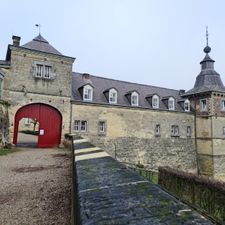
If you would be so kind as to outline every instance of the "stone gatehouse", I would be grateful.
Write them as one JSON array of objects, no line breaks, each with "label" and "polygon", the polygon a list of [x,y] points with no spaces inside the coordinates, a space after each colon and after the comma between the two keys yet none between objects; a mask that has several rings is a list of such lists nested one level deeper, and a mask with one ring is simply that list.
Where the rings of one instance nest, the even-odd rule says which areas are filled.
[{"label": "stone gatehouse", "polygon": [[[192,89],[188,91],[182,90],[176,90],[110,79],[83,73],[72,72],[72,68],[75,58],[63,55],[39,34],[31,42],[21,45],[19,36],[13,36],[13,43],[8,48],[5,60],[0,60],[0,95],[3,100],[9,102],[10,106],[8,110],[9,120],[9,138],[12,143],[17,144],[17,134],[22,120],[29,118],[39,120],[38,146],[59,145],[66,133],[76,133],[87,138],[95,144],[103,148],[114,157],[124,162],[136,164],[142,164],[153,170],[157,170],[158,166],[167,165],[211,176],[225,180],[225,151],[224,147],[225,141],[225,88],[219,74],[214,69],[214,62],[209,55],[211,49],[208,45],[204,48],[205,58],[200,62],[201,70]],[[54,141],[49,144],[49,140]]]}]

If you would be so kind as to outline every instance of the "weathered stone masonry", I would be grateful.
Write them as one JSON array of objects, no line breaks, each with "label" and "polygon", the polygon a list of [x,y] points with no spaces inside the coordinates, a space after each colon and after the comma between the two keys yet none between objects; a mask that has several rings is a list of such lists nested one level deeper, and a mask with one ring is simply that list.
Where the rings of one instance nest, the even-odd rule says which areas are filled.
[{"label": "weathered stone masonry", "polygon": [[9,132],[8,128],[9,126],[8,109],[8,103],[1,100],[0,101],[0,147],[4,146],[9,143],[9,139],[8,136]]}]

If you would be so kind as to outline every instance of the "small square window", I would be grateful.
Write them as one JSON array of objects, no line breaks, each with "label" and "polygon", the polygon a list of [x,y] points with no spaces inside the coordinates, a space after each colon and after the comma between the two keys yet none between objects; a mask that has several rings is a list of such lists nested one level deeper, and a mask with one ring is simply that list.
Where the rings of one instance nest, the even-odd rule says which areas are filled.
[{"label": "small square window", "polygon": [[191,137],[191,126],[187,126],[187,137]]},{"label": "small square window", "polygon": [[172,125],[171,128],[171,136],[179,136],[179,126],[175,125]]},{"label": "small square window", "polygon": [[161,132],[160,134],[160,124],[156,124],[155,129],[155,136],[158,136],[156,137],[160,136]]},{"label": "small square window", "polygon": [[203,111],[207,111],[207,100],[205,99],[201,99],[200,102],[200,110]]}]

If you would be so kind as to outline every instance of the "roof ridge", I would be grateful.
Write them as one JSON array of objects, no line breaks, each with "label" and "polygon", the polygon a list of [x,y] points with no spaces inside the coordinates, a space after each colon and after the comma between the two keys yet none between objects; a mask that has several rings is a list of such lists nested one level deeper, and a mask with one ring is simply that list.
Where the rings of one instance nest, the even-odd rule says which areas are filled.
[{"label": "roof ridge", "polygon": [[[175,89],[168,88],[156,86],[152,85],[142,84],[134,82],[125,81],[116,79],[103,77],[99,76],[93,75],[90,74],[90,76],[102,79],[110,80],[115,81],[122,82],[130,84],[134,84],[148,87],[151,87],[163,89],[170,90],[174,91],[179,92],[179,90]],[[82,75],[83,73],[78,72],[74,72],[72,73]]]}]

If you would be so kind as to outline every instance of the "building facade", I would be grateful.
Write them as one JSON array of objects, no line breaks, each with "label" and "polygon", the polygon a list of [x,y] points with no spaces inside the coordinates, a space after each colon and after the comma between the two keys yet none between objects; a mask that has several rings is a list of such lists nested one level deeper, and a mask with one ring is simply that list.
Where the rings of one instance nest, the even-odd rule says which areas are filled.
[{"label": "building facade", "polygon": [[206,175],[225,180],[225,151],[223,147],[225,142],[225,89],[219,75],[214,69],[214,62],[209,56],[210,48],[208,44],[204,51],[206,55],[201,64],[201,71],[197,78],[193,89],[187,91],[164,88],[115,80],[91,75],[72,72],[72,66],[75,58],[63,55],[48,43],[40,34],[30,42],[24,45],[20,45],[20,37],[13,36],[13,44],[9,45],[5,60],[0,60],[0,98],[8,102],[10,140],[17,145],[17,136],[21,121],[25,118],[38,119],[39,125],[38,147],[45,147],[59,145],[66,133],[74,133],[86,137],[94,144],[104,149],[114,157],[126,163],[141,164],[152,170],[157,170],[158,166],[166,165]]}]

